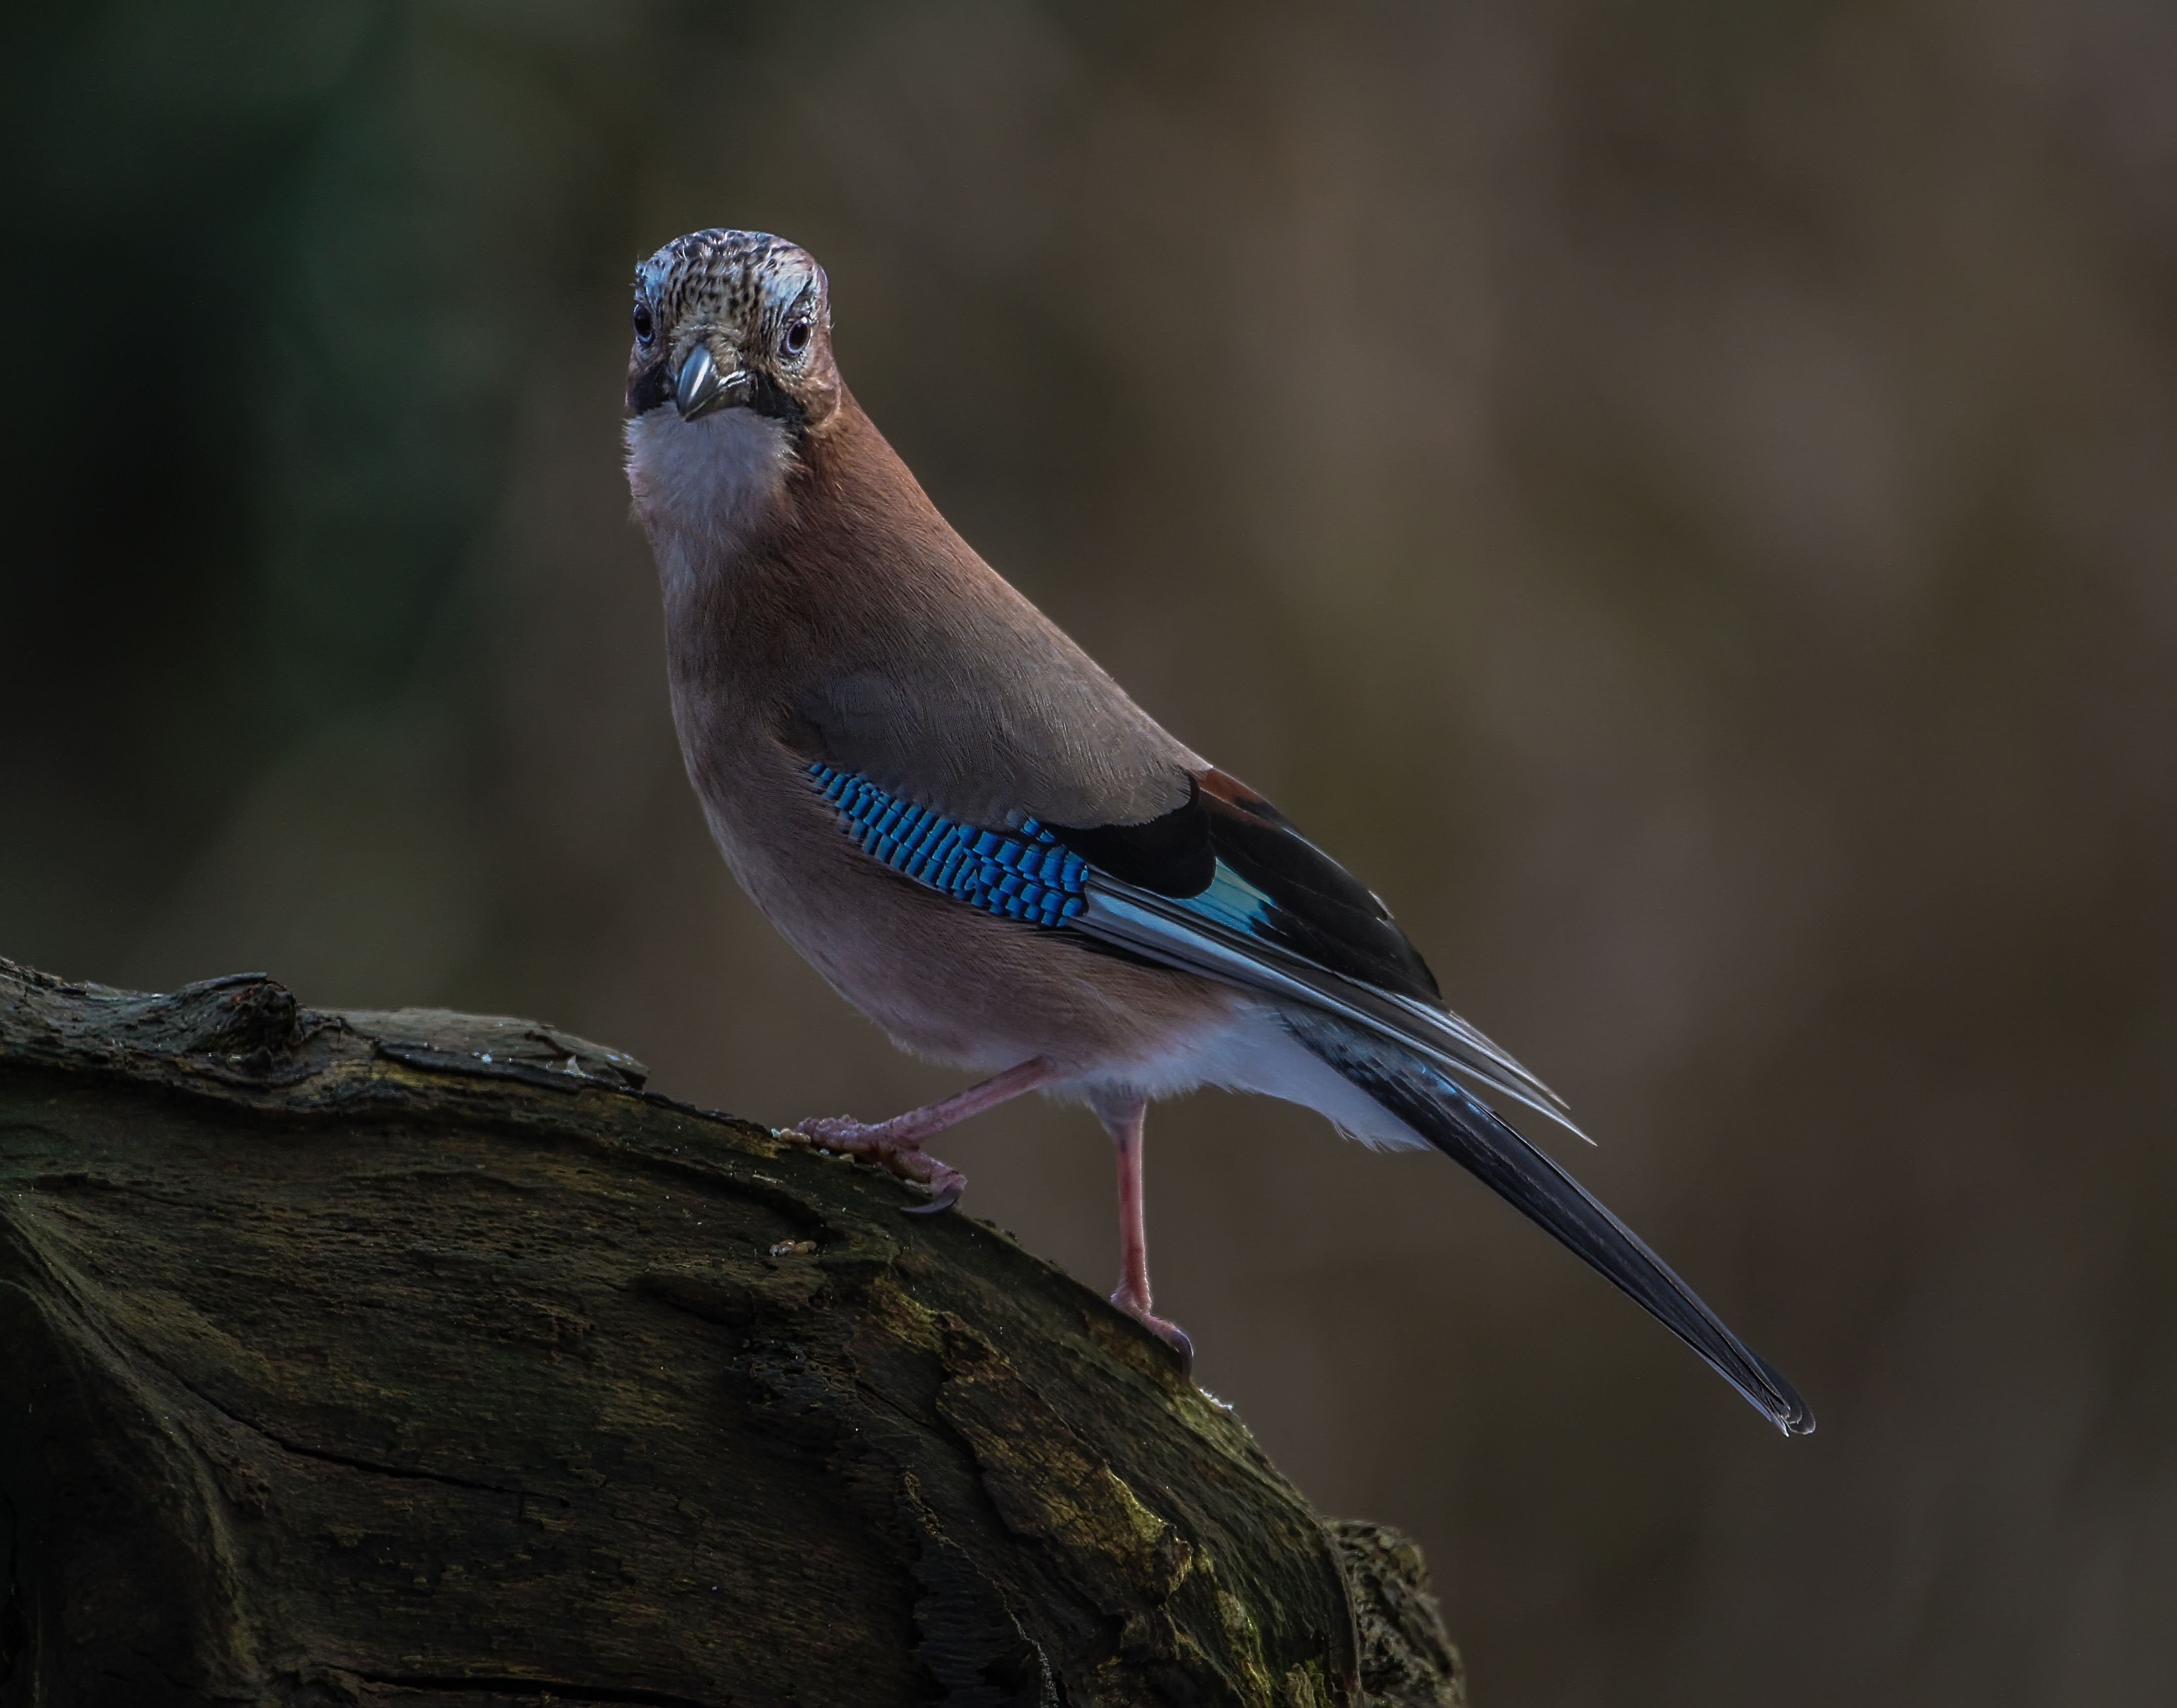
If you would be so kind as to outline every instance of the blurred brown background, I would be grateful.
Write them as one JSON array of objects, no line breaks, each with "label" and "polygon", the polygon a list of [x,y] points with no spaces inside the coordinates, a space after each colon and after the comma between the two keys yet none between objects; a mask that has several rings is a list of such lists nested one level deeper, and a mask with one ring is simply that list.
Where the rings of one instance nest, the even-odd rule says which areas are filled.
[{"label": "blurred brown background", "polygon": [[[2177,12],[2149,0],[1256,5],[226,4],[111,0],[8,14],[0,488],[0,952],[72,975],[150,987],[261,966],[319,1004],[443,1003],[540,1015],[645,1056],[663,1089],[774,1121],[836,1109],[875,1116],[959,1082],[902,1059],[777,945],[707,848],[668,723],[653,578],[616,467],[629,272],[682,229],[730,223],[789,234],[829,265],[849,379],[962,531],[1188,740],[1267,792],[1388,898],[1459,1005],[1565,1091],[1603,1148],[1572,1160],[1814,1403],[1822,1432],[1786,1443],[1639,1313],[1439,1158],[1368,1155],[1293,1110],[1208,1096],[1162,1111],[1149,1148],[1160,1303],[1197,1335],[1202,1373],[1325,1511],[1396,1521],[1423,1539],[1484,1705],[2147,1704],[2177,1700]],[[981,1213],[1103,1288],[1116,1259],[1107,1146],[1085,1115],[1032,1106],[949,1140]]]}]

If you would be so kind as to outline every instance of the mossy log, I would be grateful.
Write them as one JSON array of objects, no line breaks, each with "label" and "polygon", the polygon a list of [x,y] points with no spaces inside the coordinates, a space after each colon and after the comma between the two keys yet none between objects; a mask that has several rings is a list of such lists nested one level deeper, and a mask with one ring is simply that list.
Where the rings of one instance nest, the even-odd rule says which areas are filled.
[{"label": "mossy log", "polygon": [[533,1023],[424,1012],[314,1012],[265,977],[237,975],[157,997],[64,984],[0,960],[0,1705],[629,1703],[662,1705],[1454,1704],[1463,1687],[1411,1547],[1373,1526],[1321,1522],[1230,1415],[1188,1383],[1166,1347],[1073,1280],[972,1216],[904,1217],[917,1194],[882,1172],[650,1092],[632,1059]]}]

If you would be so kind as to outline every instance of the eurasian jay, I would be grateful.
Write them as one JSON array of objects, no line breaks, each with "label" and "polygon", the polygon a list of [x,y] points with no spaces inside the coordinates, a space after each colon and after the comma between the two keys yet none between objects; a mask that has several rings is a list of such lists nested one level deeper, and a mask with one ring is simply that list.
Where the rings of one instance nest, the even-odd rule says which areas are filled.
[{"label": "eurasian jay", "polygon": [[865,1154],[931,1189],[930,1212],[953,1204],[966,1182],[923,1145],[963,1119],[1033,1089],[1087,1104],[1117,1147],[1122,1263],[1114,1302],[1191,1360],[1186,1334],[1152,1312],[1143,1213],[1142,1134],[1149,1101],[1211,1084],[1301,1103],[1373,1147],[1436,1147],[1460,1162],[1649,1310],[1787,1433],[1814,1427],[1800,1397],[1632,1232],[1482,1100],[1503,1098],[1569,1127],[1560,1099],[1445,1004],[1431,969],[1379,901],[1259,795],[1171,737],[952,530],[844,385],[833,356],[827,276],[801,248],[761,233],[709,230],[674,239],[638,268],[626,402],[627,477],[662,582],[673,712],[687,771],[723,856],[758,907],[833,988],[908,1050],[991,1077],[948,1100],[872,1125],[837,1116],[800,1121],[799,1132],[825,1147]]}]

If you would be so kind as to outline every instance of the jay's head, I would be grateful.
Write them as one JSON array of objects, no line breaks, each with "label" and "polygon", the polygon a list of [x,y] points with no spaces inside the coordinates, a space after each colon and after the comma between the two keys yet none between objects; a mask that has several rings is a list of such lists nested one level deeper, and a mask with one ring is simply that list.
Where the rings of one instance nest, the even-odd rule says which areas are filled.
[{"label": "jay's head", "polygon": [[729,410],[747,409],[778,423],[790,439],[821,423],[838,407],[841,387],[832,352],[828,282],[822,269],[799,247],[767,234],[712,229],[676,237],[640,265],[636,277],[626,407],[631,419],[665,407],[690,423]]}]

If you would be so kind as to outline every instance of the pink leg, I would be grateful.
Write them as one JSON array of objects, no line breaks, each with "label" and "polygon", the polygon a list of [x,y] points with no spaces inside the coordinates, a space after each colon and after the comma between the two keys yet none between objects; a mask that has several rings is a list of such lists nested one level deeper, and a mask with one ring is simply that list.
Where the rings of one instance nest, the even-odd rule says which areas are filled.
[{"label": "pink leg", "polygon": [[929,1185],[934,1196],[931,1203],[908,1214],[936,1214],[956,1204],[967,1182],[963,1174],[922,1151],[921,1142],[969,1118],[1060,1078],[1057,1066],[1039,1056],[947,1099],[878,1123],[865,1124],[844,1116],[811,1117],[797,1122],[795,1129],[821,1148],[869,1156],[899,1176]]},{"label": "pink leg", "polygon": [[1176,1324],[1153,1314],[1146,1245],[1143,1157],[1146,1099],[1137,1097],[1116,1109],[1100,1112],[1116,1151],[1121,1253],[1120,1286],[1110,1297],[1113,1302],[1176,1349],[1186,1369],[1191,1372],[1194,1352],[1190,1338]]}]

